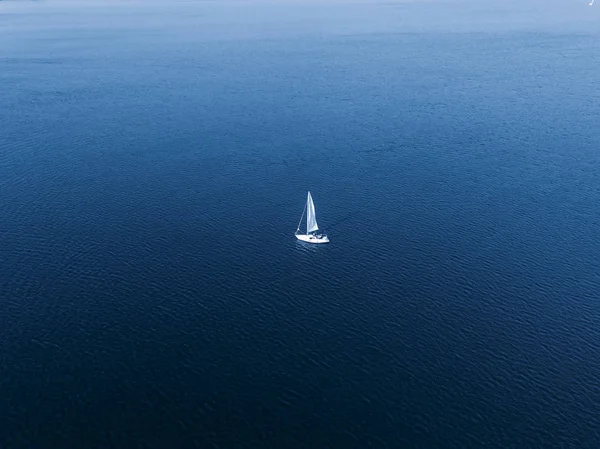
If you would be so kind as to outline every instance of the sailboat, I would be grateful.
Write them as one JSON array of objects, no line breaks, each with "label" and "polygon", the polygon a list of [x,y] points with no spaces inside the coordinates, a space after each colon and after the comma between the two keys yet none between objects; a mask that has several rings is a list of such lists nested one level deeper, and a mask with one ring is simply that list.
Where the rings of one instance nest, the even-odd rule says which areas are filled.
[{"label": "sailboat", "polygon": [[[305,242],[318,244],[319,243],[327,243],[330,241],[324,232],[318,232],[319,228],[317,223],[314,203],[310,192],[309,190],[306,204],[304,209],[295,235],[297,239]],[[300,234],[300,227],[305,211],[307,214],[307,221],[306,234]]]}]

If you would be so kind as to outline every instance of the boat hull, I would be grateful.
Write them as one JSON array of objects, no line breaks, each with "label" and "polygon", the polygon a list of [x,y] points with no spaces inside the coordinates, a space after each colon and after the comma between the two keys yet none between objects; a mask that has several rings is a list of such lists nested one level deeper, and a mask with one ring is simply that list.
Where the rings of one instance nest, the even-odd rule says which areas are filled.
[{"label": "boat hull", "polygon": [[314,235],[308,234],[310,235],[296,234],[296,238],[299,240],[309,243],[314,244],[320,244],[329,243],[329,239],[326,235],[321,237],[320,238]]}]

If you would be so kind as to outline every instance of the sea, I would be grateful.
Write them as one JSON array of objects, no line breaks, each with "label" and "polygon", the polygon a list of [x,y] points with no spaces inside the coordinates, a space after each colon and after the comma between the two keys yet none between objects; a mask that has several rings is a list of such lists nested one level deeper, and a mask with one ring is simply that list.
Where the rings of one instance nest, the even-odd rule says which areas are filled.
[{"label": "sea", "polygon": [[[1,449],[186,448],[600,448],[600,6],[577,0],[399,0],[35,1],[0,1],[0,445]],[[314,200],[319,226],[329,234],[330,244],[309,246],[294,237],[309,190]]]}]

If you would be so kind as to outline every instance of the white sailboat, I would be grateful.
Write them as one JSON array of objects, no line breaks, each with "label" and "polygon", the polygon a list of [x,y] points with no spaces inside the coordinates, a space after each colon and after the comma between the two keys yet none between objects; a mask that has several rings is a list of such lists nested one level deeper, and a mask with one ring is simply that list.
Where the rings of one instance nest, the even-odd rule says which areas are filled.
[{"label": "white sailboat", "polygon": [[[306,204],[296,231],[295,235],[298,240],[310,243],[327,243],[330,241],[324,232],[318,232],[319,228],[317,222],[315,208],[310,191],[309,190]],[[307,214],[307,223],[306,234],[300,234],[300,226],[306,210]]]}]

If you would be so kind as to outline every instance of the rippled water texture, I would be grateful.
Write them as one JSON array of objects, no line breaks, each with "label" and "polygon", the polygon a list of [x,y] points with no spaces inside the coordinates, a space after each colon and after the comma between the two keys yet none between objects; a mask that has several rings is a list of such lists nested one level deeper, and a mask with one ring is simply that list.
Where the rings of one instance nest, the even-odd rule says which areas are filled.
[{"label": "rippled water texture", "polygon": [[[365,448],[369,447],[462,448],[600,448],[600,152],[600,10],[583,2],[449,2],[282,2],[0,2],[0,446],[4,448]],[[330,245],[306,246],[293,237],[308,190],[312,190],[320,225],[330,233]]]}]

